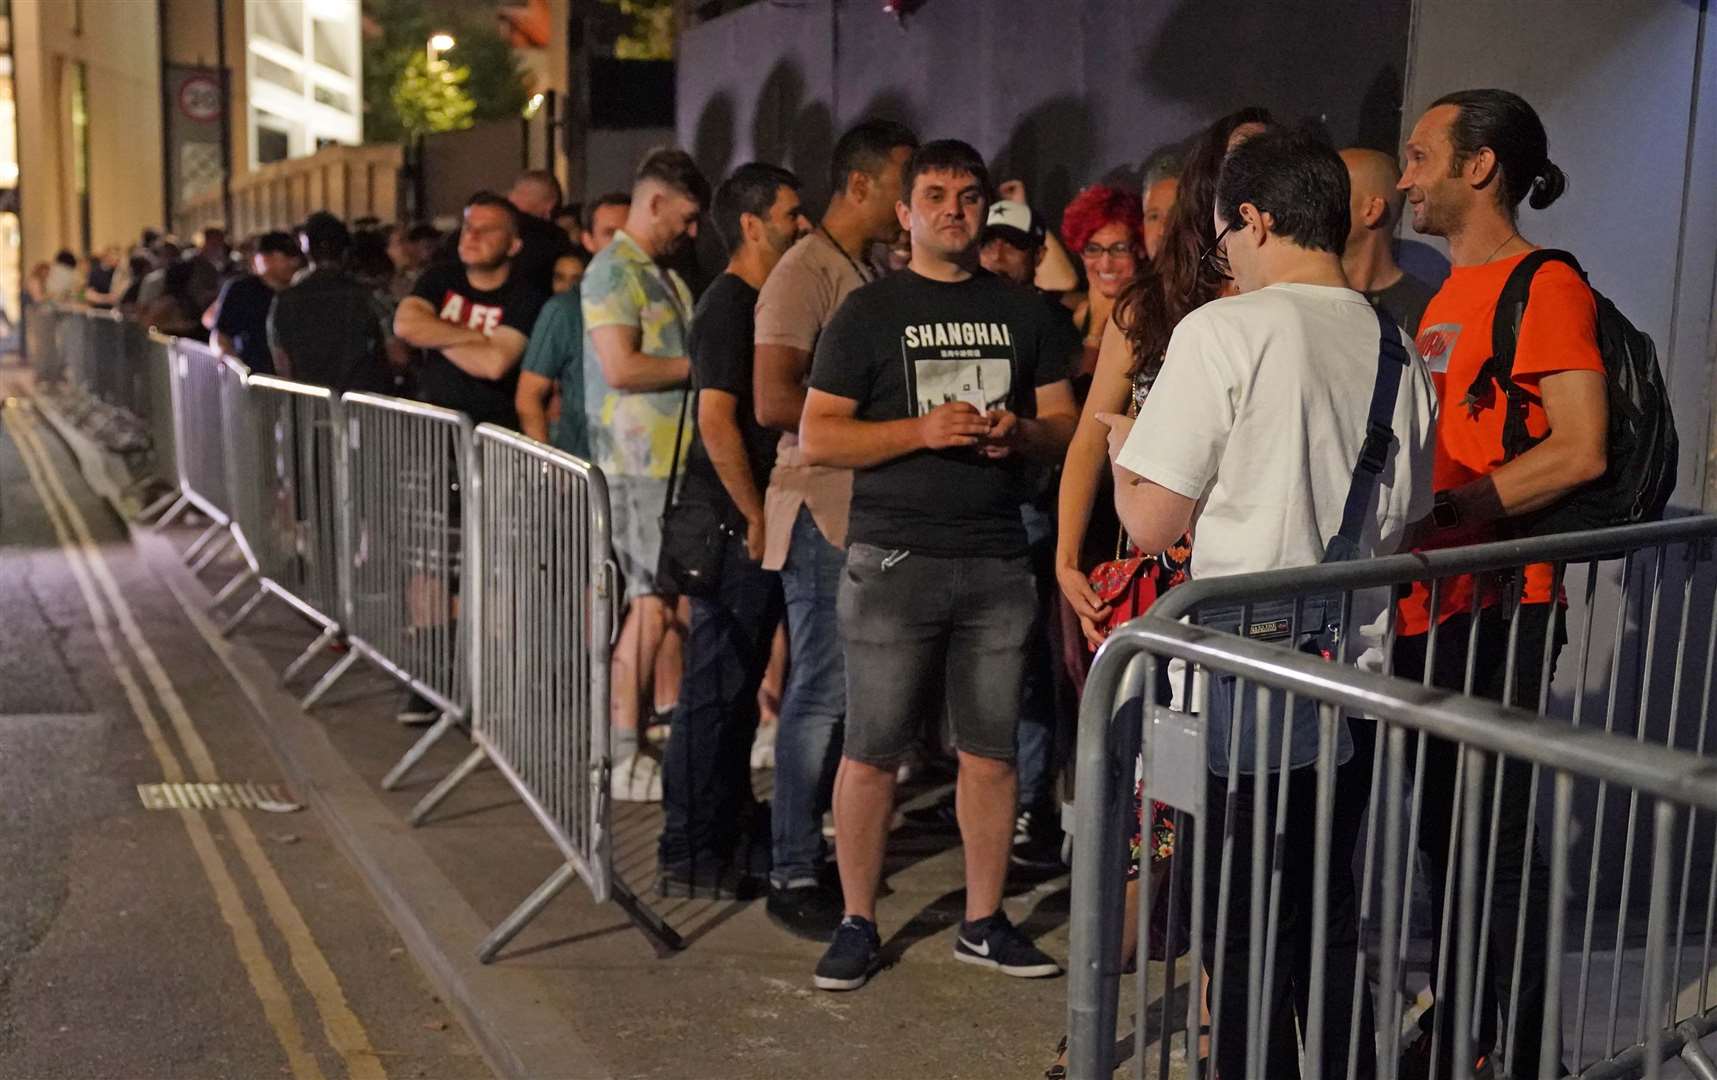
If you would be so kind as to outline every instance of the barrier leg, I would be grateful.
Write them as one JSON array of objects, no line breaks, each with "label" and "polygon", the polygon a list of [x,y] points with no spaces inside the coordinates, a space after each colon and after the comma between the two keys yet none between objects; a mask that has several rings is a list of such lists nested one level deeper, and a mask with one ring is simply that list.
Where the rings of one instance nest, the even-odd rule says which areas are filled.
[{"label": "barrier leg", "polygon": [[348,653],[324,675],[301,702],[300,707],[306,711],[314,707],[328,690],[358,661],[359,654],[354,651]]},{"label": "barrier leg", "polygon": [[268,594],[266,589],[259,588],[244,605],[239,608],[220,628],[221,636],[229,636],[261,606]]},{"label": "barrier leg", "polygon": [[408,816],[408,822],[414,826],[420,825],[427,816],[461,783],[466,779],[487,756],[486,751],[480,746],[473,750],[450,774],[435,785],[412,810]]},{"label": "barrier leg", "polygon": [[[568,885],[576,878],[576,870],[569,862],[560,867],[485,938],[478,950],[479,961],[486,964],[493,962],[496,955]],[[613,899],[634,923],[659,947],[669,951],[678,951],[685,947],[684,941],[678,933],[622,883],[617,880],[613,882]]]},{"label": "barrier leg", "polygon": [[308,665],[320,651],[332,643],[338,636],[338,629],[331,627],[326,629],[282,672],[281,681],[283,685],[289,683],[300,674],[304,667]]},{"label": "barrier leg", "polygon": [[1702,1047],[1697,1024],[1685,1024],[1679,1029],[1686,1039],[1680,1052],[1679,1058],[1690,1074],[1699,1080],[1717,1080],[1717,1066]]},{"label": "barrier leg", "polygon": [[182,561],[188,564],[198,556],[215,538],[223,533],[226,526],[217,522],[212,522],[181,555]]},{"label": "barrier leg", "polygon": [[393,790],[410,770],[414,767],[435,743],[441,739],[454,726],[455,720],[452,714],[444,712],[435,723],[406,753],[382,780],[381,787],[385,790]]},{"label": "barrier leg", "polygon": [[169,508],[158,518],[153,523],[153,527],[158,529],[168,527],[190,507],[189,499],[182,494],[175,491],[167,493],[175,499]]},{"label": "barrier leg", "polygon": [[158,514],[162,515],[154,523],[156,527],[162,527],[169,523],[188,503],[175,487],[166,492],[141,510],[138,515],[138,521],[147,522]]},{"label": "barrier leg", "polygon": [[221,607],[247,583],[255,578],[255,572],[247,566],[215,594],[210,603],[211,610]]},{"label": "barrier leg", "polygon": [[570,863],[564,863],[489,934],[479,946],[478,955],[480,962],[487,964],[492,962],[497,954],[569,884],[576,878],[576,872]]},{"label": "barrier leg", "polygon": [[223,526],[221,531],[215,543],[211,544],[190,567],[193,574],[200,573],[210,565],[223,552],[233,543],[231,531]]}]

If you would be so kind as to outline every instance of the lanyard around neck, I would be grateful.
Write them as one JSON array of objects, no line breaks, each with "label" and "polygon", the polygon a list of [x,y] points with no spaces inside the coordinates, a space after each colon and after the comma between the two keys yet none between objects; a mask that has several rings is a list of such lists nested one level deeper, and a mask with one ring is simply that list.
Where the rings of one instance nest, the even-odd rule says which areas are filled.
[{"label": "lanyard around neck", "polygon": [[818,224],[818,231],[822,233],[826,239],[848,263],[853,269],[862,282],[867,284],[872,281],[872,276],[864,271],[860,265],[835,239],[823,224]]}]

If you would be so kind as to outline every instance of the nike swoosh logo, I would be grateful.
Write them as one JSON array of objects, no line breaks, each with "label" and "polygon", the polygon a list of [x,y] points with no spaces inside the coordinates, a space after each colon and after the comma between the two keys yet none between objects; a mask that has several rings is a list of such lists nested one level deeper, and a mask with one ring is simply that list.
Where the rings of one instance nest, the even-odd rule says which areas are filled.
[{"label": "nike swoosh logo", "polygon": [[990,947],[987,940],[980,945],[975,944],[961,936],[960,941],[968,950],[980,956],[988,957],[990,953]]}]

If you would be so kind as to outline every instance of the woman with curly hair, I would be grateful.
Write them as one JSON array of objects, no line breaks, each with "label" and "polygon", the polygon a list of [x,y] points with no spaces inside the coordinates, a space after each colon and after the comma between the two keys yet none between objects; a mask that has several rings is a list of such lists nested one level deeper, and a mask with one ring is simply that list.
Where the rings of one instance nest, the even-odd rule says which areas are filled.
[{"label": "woman with curly hair", "polygon": [[[1098,413],[1135,414],[1155,379],[1174,328],[1188,313],[1231,290],[1225,262],[1208,256],[1214,247],[1215,190],[1222,164],[1230,149],[1276,123],[1267,109],[1253,106],[1222,117],[1202,132],[1189,152],[1175,205],[1156,258],[1146,264],[1116,300],[1112,319],[1103,333],[1098,359],[1077,429],[1067,452],[1060,484],[1055,568],[1058,584],[1092,651],[1107,634],[1112,610],[1095,592],[1087,575],[1095,560],[1120,557],[1114,549],[1093,559],[1084,551],[1100,495],[1110,475],[1106,427],[1095,418]],[[1138,891],[1148,850],[1150,888],[1161,888],[1175,844],[1174,828],[1166,807],[1144,804],[1145,793],[1138,789],[1125,907],[1123,956],[1133,957],[1138,945]],[[1144,571],[1154,575],[1158,593],[1183,580],[1190,557],[1190,537],[1168,552],[1151,554],[1154,563]],[[1170,699],[1168,665],[1160,665],[1156,692],[1159,701]],[[1060,1060],[1045,1073],[1051,1079],[1065,1074]],[[1103,519],[1113,519],[1113,508],[1105,499]],[[1200,1057],[1208,1050],[1201,1038]],[[1190,910],[1184,898],[1179,910]]]},{"label": "woman with curly hair", "polygon": [[1088,378],[1097,363],[1100,343],[1118,298],[1143,263],[1142,210],[1138,195],[1105,185],[1094,185],[1079,192],[1064,210],[1061,233],[1068,250],[1081,257],[1087,281],[1087,290],[1074,309],[1074,320],[1083,337],[1084,357],[1078,376]]}]

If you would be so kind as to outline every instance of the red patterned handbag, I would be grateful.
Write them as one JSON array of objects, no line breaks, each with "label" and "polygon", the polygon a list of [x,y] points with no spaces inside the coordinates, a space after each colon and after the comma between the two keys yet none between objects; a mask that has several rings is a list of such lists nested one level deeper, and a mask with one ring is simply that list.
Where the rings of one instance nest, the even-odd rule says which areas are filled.
[{"label": "red patterned handbag", "polygon": [[1186,568],[1190,560],[1191,537],[1188,533],[1169,550],[1159,555],[1140,555],[1137,548],[1129,547],[1130,556],[1101,563],[1087,575],[1092,589],[1110,611],[1100,628],[1106,633],[1147,611],[1158,596],[1187,578]]}]

